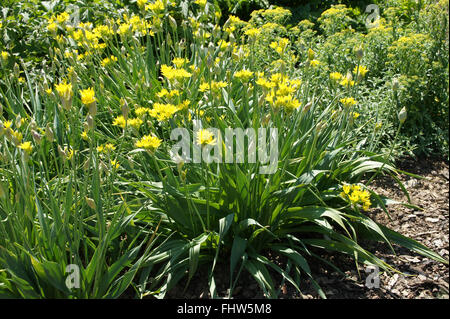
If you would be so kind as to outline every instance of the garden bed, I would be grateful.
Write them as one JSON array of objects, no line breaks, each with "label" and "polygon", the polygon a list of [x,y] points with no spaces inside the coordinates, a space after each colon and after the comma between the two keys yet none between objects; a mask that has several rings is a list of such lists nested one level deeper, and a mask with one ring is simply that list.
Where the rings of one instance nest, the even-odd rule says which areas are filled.
[{"label": "garden bed", "polygon": [[[449,266],[411,252],[399,246],[394,246],[397,253],[396,257],[385,243],[367,243],[367,248],[379,257],[400,270],[403,274],[393,274],[381,273],[380,278],[380,288],[369,289],[365,285],[367,275],[364,268],[360,267],[360,278],[353,260],[342,256],[330,254],[324,257],[331,259],[348,276],[346,278],[330,268],[316,267],[311,263],[314,277],[329,298],[348,299],[412,299],[449,298]],[[408,237],[416,240],[439,253],[443,257],[448,259],[449,253],[449,164],[445,161],[434,159],[415,159],[407,158],[399,162],[398,168],[425,177],[421,180],[402,174],[400,179],[407,189],[413,204],[424,210],[418,210],[397,205],[388,208],[392,220],[380,209],[372,209],[368,214],[376,221]],[[168,294],[166,298],[208,298],[207,275],[200,272],[184,292],[184,285],[178,285]],[[378,193],[398,201],[407,202],[407,198],[392,178],[379,178],[374,184],[374,190]],[[280,298],[289,299],[303,298],[308,299],[320,298],[314,288],[306,279],[301,285],[302,294],[298,293],[291,285],[282,285]],[[248,276],[244,276],[238,285],[233,298],[264,298],[263,293],[256,283]],[[222,296],[226,296],[228,283],[228,270],[226,264],[222,264],[223,269],[218,271],[218,286],[223,285]]]}]

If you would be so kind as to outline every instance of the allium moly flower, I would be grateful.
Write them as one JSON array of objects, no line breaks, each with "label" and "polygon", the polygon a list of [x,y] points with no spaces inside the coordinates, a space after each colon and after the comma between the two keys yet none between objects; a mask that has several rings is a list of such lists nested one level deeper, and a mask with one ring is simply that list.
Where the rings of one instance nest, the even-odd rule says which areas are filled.
[{"label": "allium moly flower", "polygon": [[234,74],[234,76],[240,80],[245,83],[248,82],[253,75],[254,73],[251,71],[244,69],[243,70],[237,71]]},{"label": "allium moly flower", "polygon": [[344,98],[340,99],[340,101],[344,106],[345,107],[349,107],[354,105],[358,103],[357,102],[353,97],[347,97],[349,98]]},{"label": "allium moly flower", "polygon": [[20,144],[18,147],[24,151],[28,154],[31,154],[33,149],[32,143],[28,141],[25,142]]},{"label": "allium moly flower", "polygon": [[6,61],[8,59],[9,55],[9,53],[5,51],[2,51],[1,54],[2,60]]},{"label": "allium moly flower", "polygon": [[337,72],[331,72],[329,76],[332,81],[336,81],[336,82],[342,79],[343,77],[343,75],[341,73]]},{"label": "allium moly flower", "polygon": [[114,126],[118,126],[122,128],[125,128],[127,123],[127,122],[124,117],[123,115],[119,115],[121,116],[118,116],[114,119],[113,124]]},{"label": "allium moly flower", "polygon": [[197,132],[197,144],[202,146],[209,145],[215,145],[216,143],[216,139],[215,139],[213,134],[207,129],[202,129]]},{"label": "allium moly flower", "polygon": [[62,100],[70,100],[73,95],[72,86],[72,85],[70,82],[68,85],[66,81],[63,82],[56,85],[55,84],[55,88]]},{"label": "allium moly flower", "polygon": [[151,152],[154,152],[160,145],[162,141],[162,140],[155,136],[150,135],[146,135],[136,142],[135,146],[139,148],[142,148]]},{"label": "allium moly flower", "polygon": [[364,66],[363,66],[359,65],[361,66],[357,66],[353,69],[353,73],[356,74],[360,75],[358,76],[364,77],[368,71],[368,69]]},{"label": "allium moly flower", "polygon": [[161,66],[161,71],[162,75],[170,81],[173,80],[181,80],[185,78],[188,78],[192,76],[192,74],[181,68],[177,69],[174,68],[165,64]]},{"label": "allium moly flower", "polygon": [[96,102],[95,93],[92,87],[87,89],[83,90],[80,91],[81,99],[82,103],[87,106],[88,106]]}]

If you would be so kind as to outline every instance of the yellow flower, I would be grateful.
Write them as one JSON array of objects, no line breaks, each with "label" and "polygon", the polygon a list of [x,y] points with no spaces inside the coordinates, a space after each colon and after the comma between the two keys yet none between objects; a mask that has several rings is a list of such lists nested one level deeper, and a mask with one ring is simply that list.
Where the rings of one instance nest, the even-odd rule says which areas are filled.
[{"label": "yellow flower", "polygon": [[172,115],[176,113],[178,109],[175,105],[171,104],[167,104],[155,103],[154,102],[153,109],[149,111],[150,116],[157,118],[158,121],[164,121],[172,117]]},{"label": "yellow flower", "polygon": [[169,80],[180,80],[186,78],[188,78],[192,76],[192,74],[181,68],[180,69],[176,69],[170,66],[165,65],[165,64],[161,66],[161,74]]},{"label": "yellow flower", "polygon": [[244,34],[250,37],[254,37],[258,36],[261,32],[262,31],[256,28],[252,28],[247,30],[246,30]]},{"label": "yellow flower", "polygon": [[356,120],[360,115],[358,112],[352,112],[353,119]]},{"label": "yellow flower", "polygon": [[69,18],[69,14],[66,12],[64,12],[62,13],[56,17],[56,18],[58,22],[58,23],[62,24],[68,20]]},{"label": "yellow flower", "polygon": [[207,0],[196,0],[193,2],[197,4],[201,7],[202,7],[202,8],[206,6]]},{"label": "yellow flower", "polygon": [[125,128],[126,124],[126,120],[125,120],[124,116],[120,115],[121,116],[116,117],[113,122],[113,125],[116,126],[120,126],[121,128]]},{"label": "yellow flower", "polygon": [[112,167],[115,169],[116,169],[120,168],[120,164],[117,162],[119,161],[113,160],[110,161]]},{"label": "yellow flower", "polygon": [[2,59],[5,61],[8,59],[9,55],[9,53],[5,51],[2,51],[1,54]]},{"label": "yellow flower", "polygon": [[199,90],[201,92],[209,91],[210,90],[214,92],[216,92],[220,91],[221,88],[224,88],[228,86],[229,85],[225,82],[221,81],[217,82],[215,81],[211,81],[211,83],[205,82],[204,82],[200,85]]},{"label": "yellow flower", "polygon": [[357,102],[354,98],[350,97],[348,98],[344,98],[340,99],[340,101],[345,107],[349,107],[354,105],[358,103]]},{"label": "yellow flower", "polygon": [[155,136],[147,135],[146,135],[136,142],[135,146],[139,148],[142,148],[150,151],[153,152],[159,147],[162,141],[162,140]]},{"label": "yellow flower", "polygon": [[337,72],[331,72],[329,76],[331,80],[336,81],[336,82],[342,79],[343,77],[343,75],[341,73]]},{"label": "yellow flower", "polygon": [[187,63],[187,60],[184,58],[177,57],[173,59],[172,62],[177,68],[181,68],[183,65]]},{"label": "yellow flower", "polygon": [[137,118],[132,118],[134,119],[129,119],[127,122],[128,125],[134,127],[135,129],[139,129],[140,127],[143,123],[143,121],[141,119]]},{"label": "yellow flower", "polygon": [[47,27],[47,30],[53,33],[56,32],[57,28],[57,24],[55,22],[51,22]]},{"label": "yellow flower", "polygon": [[248,82],[251,77],[252,77],[254,73],[251,71],[244,69],[243,70],[237,71],[234,74],[235,77],[239,79],[243,82]]},{"label": "yellow flower", "polygon": [[23,150],[28,154],[32,154],[31,153],[33,149],[33,147],[31,143],[32,142],[27,141],[28,142],[21,143],[18,147]]},{"label": "yellow flower", "polygon": [[81,134],[82,139],[86,141],[88,140],[88,132],[87,131],[83,131]]},{"label": "yellow flower", "polygon": [[320,61],[316,60],[310,60],[309,63],[310,66],[315,67],[320,65],[321,64]]},{"label": "yellow flower", "polygon": [[65,81],[56,85],[55,84],[55,88],[62,100],[69,101],[73,95],[72,89],[72,85],[71,83],[67,84]]},{"label": "yellow flower", "polygon": [[147,0],[137,0],[137,4],[140,9],[144,9],[147,2]]},{"label": "yellow flower", "polygon": [[314,60],[315,56],[315,52],[310,48],[309,47],[307,55],[309,60]]},{"label": "yellow flower", "polygon": [[101,145],[97,147],[97,151],[100,153],[104,153],[107,154],[115,150],[116,148],[113,144],[109,143],[107,143],[102,145]]},{"label": "yellow flower", "polygon": [[207,129],[202,129],[198,131],[197,136],[197,144],[202,145],[200,146],[210,145],[214,145],[216,144],[216,140],[214,139],[214,135]]},{"label": "yellow flower", "polygon": [[354,68],[353,73],[356,74],[360,75],[360,76],[364,77],[368,71],[368,69],[364,66],[359,66],[358,68],[358,66]]},{"label": "yellow flower", "polygon": [[149,112],[151,110],[148,108],[143,107],[139,107],[135,109],[135,112],[137,116],[141,117],[145,114]]},{"label": "yellow flower", "polygon": [[158,0],[153,3],[147,4],[145,7],[146,12],[148,10],[153,11],[155,13],[159,13],[163,11],[164,11],[164,3],[160,0]]},{"label": "yellow flower", "polygon": [[89,89],[81,90],[80,92],[82,103],[86,105],[90,105],[96,101],[95,94],[93,88],[87,88]]}]

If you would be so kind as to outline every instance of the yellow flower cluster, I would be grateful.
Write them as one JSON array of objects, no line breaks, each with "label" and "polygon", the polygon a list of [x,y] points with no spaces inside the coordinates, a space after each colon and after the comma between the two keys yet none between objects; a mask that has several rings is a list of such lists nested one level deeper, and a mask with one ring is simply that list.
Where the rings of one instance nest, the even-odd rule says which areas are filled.
[{"label": "yellow flower cluster", "polygon": [[363,66],[359,65],[361,66],[356,66],[353,71],[354,74],[360,76],[364,77],[368,71],[368,69],[364,66]]},{"label": "yellow flower cluster", "polygon": [[211,91],[215,93],[219,92],[220,90],[221,89],[226,87],[229,85],[225,82],[223,81],[217,81],[219,82],[213,81],[209,82],[211,83],[205,82],[201,83],[199,90],[201,92]]},{"label": "yellow flower cluster", "polygon": [[244,70],[236,71],[233,75],[244,83],[248,82],[253,75],[255,73],[246,69],[242,69]]},{"label": "yellow flower cluster", "polygon": [[100,153],[108,154],[115,150],[116,148],[113,144],[109,143],[106,143],[97,147],[97,151]]},{"label": "yellow flower cluster", "polygon": [[155,136],[148,135],[144,135],[140,140],[138,140],[135,144],[136,147],[145,149],[149,151],[154,152],[160,145],[162,141],[162,140]]},{"label": "yellow flower cluster", "polygon": [[290,113],[296,109],[301,106],[301,102],[292,95],[297,91],[301,84],[301,80],[288,79],[288,77],[280,73],[276,73],[271,76],[270,81],[263,77],[259,78],[256,82],[257,84],[262,86],[265,90],[271,90],[266,94],[265,100],[276,110],[284,108],[287,113]]},{"label": "yellow flower cluster", "polygon": [[154,108],[149,111],[150,116],[154,117],[155,118],[159,121],[165,121],[171,118],[179,109],[178,107],[172,104],[168,104],[154,103],[153,107]]},{"label": "yellow flower cluster", "polygon": [[339,194],[345,199],[349,199],[352,204],[358,204],[358,203],[362,204],[363,208],[363,210],[367,211],[370,207],[371,206],[370,195],[369,191],[365,190],[361,190],[361,187],[358,185],[352,185],[344,184],[342,187],[342,192]]},{"label": "yellow flower cluster", "polygon": [[193,75],[185,70],[186,69],[181,68],[177,69],[170,66],[164,64],[164,65],[161,66],[161,72],[164,77],[169,81],[174,80],[179,80],[179,81],[192,76]]},{"label": "yellow flower cluster", "polygon": [[197,132],[197,144],[202,146],[209,145],[214,145],[216,144],[216,140],[213,135],[212,132],[207,129],[202,129]]},{"label": "yellow flower cluster", "polygon": [[275,41],[271,42],[270,47],[276,51],[277,53],[281,55],[282,54],[286,51],[286,49],[289,44],[289,39],[285,38],[282,38],[277,41]]},{"label": "yellow flower cluster", "polygon": [[91,104],[96,102],[95,93],[92,87],[84,90],[80,90],[81,100],[84,105],[91,105]]},{"label": "yellow flower cluster", "polygon": [[105,67],[106,66],[111,64],[117,61],[119,59],[113,55],[112,55],[109,57],[104,58],[101,62],[101,66]]},{"label": "yellow flower cluster", "polygon": [[344,106],[345,107],[347,108],[352,106],[358,103],[357,102],[353,97],[347,97],[349,98],[344,98],[340,99],[340,101]]},{"label": "yellow flower cluster", "polygon": [[[113,124],[114,126],[118,126],[122,128],[125,128],[126,126],[130,126],[138,130],[143,123],[143,120],[142,120],[138,118],[125,119],[123,115],[119,115],[121,116],[118,116],[114,119]],[[145,110],[147,113],[149,109],[145,109]]]}]

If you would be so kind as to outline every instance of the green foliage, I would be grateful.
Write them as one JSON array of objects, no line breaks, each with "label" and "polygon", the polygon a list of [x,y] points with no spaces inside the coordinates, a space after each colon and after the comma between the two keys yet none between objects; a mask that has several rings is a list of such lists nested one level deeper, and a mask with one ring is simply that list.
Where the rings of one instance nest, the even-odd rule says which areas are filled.
[{"label": "green foliage", "polygon": [[[201,265],[207,272],[211,297],[219,297],[215,281],[219,259],[229,263],[230,297],[244,271],[250,274],[269,298],[276,298],[279,292],[269,269],[298,289],[304,277],[312,281],[321,297],[327,297],[311,275],[310,263],[318,261],[336,267],[316,251],[332,251],[353,257],[356,264],[374,264],[386,271],[398,271],[361,246],[363,238],[399,245],[443,263],[449,262],[423,245],[388,229],[367,216],[366,210],[377,207],[387,212],[386,206],[395,203],[373,192],[371,182],[381,174],[397,177],[393,159],[419,145],[426,149],[448,148],[448,137],[441,133],[448,121],[448,65],[444,58],[449,50],[438,27],[443,16],[437,3],[418,8],[403,1],[386,12],[378,27],[366,29],[362,13],[342,5],[329,8],[316,18],[293,23],[292,11],[277,6],[254,11],[247,22],[233,16],[225,18],[213,2],[138,2],[74,1],[36,2],[24,1],[12,5],[1,21],[0,118],[0,293],[1,297],[42,298],[114,298],[126,296],[164,298],[169,290],[184,280],[186,290]],[[226,129],[267,129],[268,134],[260,139],[276,145],[277,156],[269,173],[260,170],[266,163],[250,161],[248,153],[243,162],[176,162],[171,155],[173,128],[184,128],[190,134],[189,149],[205,153],[229,152],[217,135],[199,142],[195,122],[205,129],[216,128],[223,136]],[[80,267],[81,289],[69,289],[66,284],[66,266],[73,264]],[[280,255],[287,259],[283,269],[267,256]],[[80,11],[80,23],[61,13]],[[424,132],[423,140],[410,139],[415,129]],[[29,24],[24,24],[23,13],[29,10]],[[264,153],[259,142],[258,159]],[[244,138],[243,150],[251,145]]]}]

